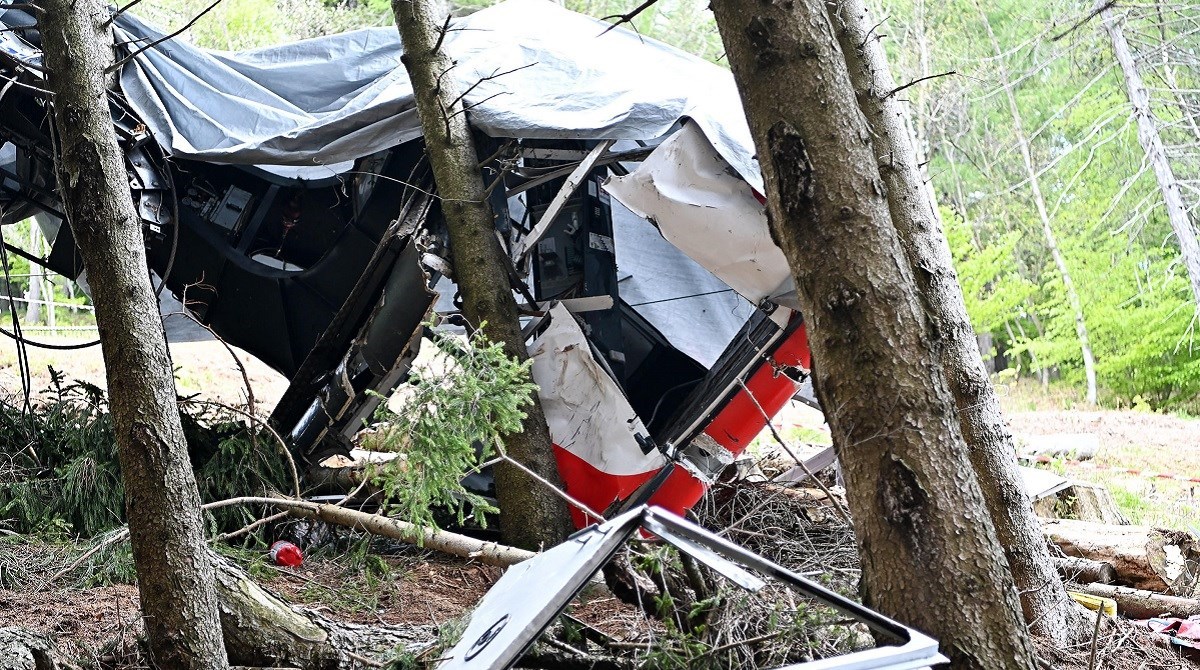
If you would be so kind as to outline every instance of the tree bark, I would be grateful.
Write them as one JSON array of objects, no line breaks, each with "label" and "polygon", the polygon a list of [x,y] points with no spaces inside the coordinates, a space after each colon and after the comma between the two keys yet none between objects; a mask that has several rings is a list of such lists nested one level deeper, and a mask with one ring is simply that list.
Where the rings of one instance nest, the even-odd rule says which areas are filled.
[{"label": "tree bark", "polygon": [[1109,563],[1077,557],[1057,557],[1052,559],[1060,575],[1067,581],[1079,584],[1112,584],[1117,578],[1115,568]]},{"label": "tree bark", "polygon": [[748,117],[764,175],[770,226],[792,269],[810,334],[817,388],[844,471],[863,569],[862,585],[866,601],[887,614],[935,635],[957,668],[1034,668],[1032,650],[1022,622],[1019,601],[953,411],[953,398],[942,374],[909,263],[892,225],[876,155],[823,1],[751,2],[716,0],[712,5]]},{"label": "tree bark", "polygon": [[254,502],[275,505],[300,518],[315,519],[411,543],[459,557],[473,559],[488,565],[507,567],[534,557],[535,553],[442,530],[419,526],[400,520],[329,504],[321,504],[277,498],[241,498],[241,502]]},{"label": "tree bark", "polygon": [[1200,538],[1185,531],[1152,528],[1144,526],[1116,525],[1062,519],[1046,521],[1045,527],[1046,536],[1067,555],[1110,563],[1116,571],[1116,583],[1134,588],[1187,597],[1196,597],[1200,583]]},{"label": "tree bark", "polygon": [[[1183,201],[1180,187],[1168,158],[1151,109],[1149,95],[1143,83],[1117,15],[1112,8],[1113,3],[1104,0],[1101,5],[1102,24],[1110,39],[1114,55],[1123,73],[1127,93],[1138,128],[1139,141],[1153,169],[1173,231],[1180,247],[1180,256],[1188,274],[1196,310],[1200,313],[1200,243]],[[1181,108],[1185,118],[1192,118]]]},{"label": "tree bark", "polygon": [[220,602],[220,620],[230,660],[237,664],[268,667],[298,667],[307,670],[344,670],[363,667],[362,658],[374,659],[389,656],[399,648],[428,645],[437,639],[435,626],[389,626],[369,627],[335,622],[312,612],[293,607],[258,585],[236,566],[210,554],[216,565],[215,582]]},{"label": "tree bark", "polygon": [[5,627],[0,629],[0,667],[4,670],[78,670],[78,666],[63,657],[52,640],[42,635],[18,628]]},{"label": "tree bark", "polygon": [[1100,584],[1092,584],[1081,587],[1081,591],[1093,596],[1109,598],[1116,600],[1119,614],[1131,619],[1144,619],[1165,616],[1184,618],[1200,616],[1200,601],[1192,599],[1174,597],[1130,588]]},{"label": "tree bark", "polygon": [[1087,389],[1087,403],[1094,406],[1097,401],[1097,382],[1094,356],[1090,346],[1088,331],[1081,301],[1054,233],[1037,171],[1033,163],[1029,139],[1024,130],[1021,113],[1016,101],[1011,79],[1002,58],[1003,53],[992,29],[986,14],[979,11],[996,55],[995,63],[1013,120],[1013,134],[1022,158],[1027,177],[1046,243],[1061,277],[1074,318],[1074,322],[1084,364]]},{"label": "tree bark", "polygon": [[1072,643],[1090,633],[1088,621],[1069,598],[1057,574],[1018,470],[1015,446],[981,356],[931,190],[925,184],[903,107],[892,93],[896,88],[880,38],[870,33],[874,25],[864,0],[841,0],[829,6],[860,106],[869,125],[892,221],[908,259],[931,327],[930,338],[939,346],[941,366],[955,402],[959,424],[990,515],[1004,549],[1031,633],[1062,643]]},{"label": "tree bark", "polygon": [[[25,318],[25,322],[35,326],[42,320],[41,313],[42,309],[41,305],[44,273],[41,266],[30,262],[29,288],[25,296],[27,308]],[[31,222],[29,246],[31,253],[41,256],[41,232],[36,222]]]},{"label": "tree bark", "polygon": [[105,68],[113,61],[107,9],[95,0],[40,0],[40,26],[60,149],[58,188],[93,290],[95,311],[105,364],[115,436],[125,488],[132,547],[150,651],[157,666],[182,670],[227,668],[220,634],[212,567],[205,549],[199,497],[180,422],[169,354],[150,282],[141,227],[133,207],[122,155],[112,125],[108,103]]},{"label": "tree bark", "polygon": [[[462,294],[464,315],[471,324],[482,329],[490,340],[503,343],[507,355],[523,362],[528,357],[506,268],[509,261],[496,236],[493,213],[486,200],[477,155],[462,99],[452,76],[446,74],[453,64],[441,49],[442,31],[448,13],[438,0],[393,0],[392,8],[406,52],[401,58],[411,78],[426,145],[451,241],[455,279]],[[565,504],[552,492],[514,466],[503,462],[495,467],[497,494],[502,512],[501,531],[506,543],[529,549],[553,545],[564,539],[571,525]],[[561,487],[547,424],[535,393],[521,431],[504,439],[507,454],[553,484]]]}]

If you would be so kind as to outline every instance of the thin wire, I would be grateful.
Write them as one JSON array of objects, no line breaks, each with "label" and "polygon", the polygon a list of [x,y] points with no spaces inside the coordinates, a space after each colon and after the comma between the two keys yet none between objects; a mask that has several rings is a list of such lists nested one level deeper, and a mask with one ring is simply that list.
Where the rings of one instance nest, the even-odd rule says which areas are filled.
[{"label": "thin wire", "polygon": [[694,294],[656,300],[638,303],[628,305],[631,307],[649,305],[693,298],[724,293],[733,292],[733,288],[727,288],[725,289]]},{"label": "thin wire", "polygon": [[83,343],[67,344],[55,344],[31,340],[18,333],[20,329],[15,333],[0,327],[0,334],[10,338],[22,345],[31,346],[35,348],[54,350],[75,350],[93,347],[100,343],[99,339]]},{"label": "thin wire", "polygon": [[[18,335],[13,338],[17,340],[17,360],[21,379],[23,395],[23,414],[27,419],[32,420],[32,408],[31,401],[32,383],[27,349],[22,337]],[[21,331],[20,320],[17,314],[15,301],[11,293],[12,287],[7,250],[4,240],[3,226],[0,224],[0,262],[3,266],[8,303],[14,331],[19,334]],[[30,225],[38,225],[34,222]]]},{"label": "thin wire", "polygon": [[[0,327],[0,333],[18,342],[18,352],[24,351],[24,345],[32,346],[36,348],[54,350],[75,350],[93,347],[101,343],[99,338],[89,342],[66,345],[52,344],[30,340],[23,336],[15,311],[12,311],[14,328],[13,333]],[[48,127],[51,138],[51,147],[59,146],[54,119],[50,117]],[[0,256],[4,262],[6,281],[8,274],[8,268],[6,246]],[[52,152],[54,173],[57,179],[58,171],[57,154]],[[64,217],[59,225],[67,225],[69,230],[70,223]],[[3,246],[3,236],[0,232],[0,246]],[[26,391],[26,404],[30,402]],[[32,225],[37,225],[35,221]],[[9,297],[11,303],[11,293]]]},{"label": "thin wire", "polygon": [[179,201],[169,157],[164,157],[162,168],[166,174],[166,178],[172,201],[172,210],[173,224],[171,247],[167,263],[155,293],[156,304],[160,298],[174,267],[178,248],[181,222],[180,218]]},{"label": "thin wire", "polygon": [[649,419],[643,424],[648,430],[654,422],[661,408],[662,404],[669,395],[682,388],[700,383],[703,378],[686,381],[670,388],[663,392],[653,409]]}]

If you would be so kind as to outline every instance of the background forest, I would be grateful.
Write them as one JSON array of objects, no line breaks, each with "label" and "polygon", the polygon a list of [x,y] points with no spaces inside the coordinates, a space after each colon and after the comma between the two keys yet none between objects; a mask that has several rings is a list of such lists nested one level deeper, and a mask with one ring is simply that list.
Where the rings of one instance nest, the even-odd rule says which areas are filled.
[{"label": "background forest", "polygon": [[[1093,367],[1099,404],[1200,413],[1200,343],[1197,339],[1197,306],[1151,161],[1139,140],[1137,118],[1100,7],[1076,2],[958,1],[886,0],[877,10],[900,88],[894,94],[907,101],[930,182],[936,193],[973,322],[1004,376],[1027,377],[1068,388],[1076,402],[1088,398],[1088,366]],[[1200,198],[1200,5],[1157,1],[1120,4],[1113,11],[1149,97],[1150,118],[1161,137],[1189,223]],[[198,44],[216,49],[242,49],[393,21],[387,0],[223,0],[196,22],[186,35]],[[721,43],[705,0],[662,0],[632,22],[639,32],[723,64]],[[148,0],[138,8],[144,17],[169,29],[181,27],[211,4],[207,0]],[[622,14],[639,4],[630,0],[565,0],[566,7],[600,17]],[[492,0],[457,0],[458,12],[468,12],[493,4]]]}]

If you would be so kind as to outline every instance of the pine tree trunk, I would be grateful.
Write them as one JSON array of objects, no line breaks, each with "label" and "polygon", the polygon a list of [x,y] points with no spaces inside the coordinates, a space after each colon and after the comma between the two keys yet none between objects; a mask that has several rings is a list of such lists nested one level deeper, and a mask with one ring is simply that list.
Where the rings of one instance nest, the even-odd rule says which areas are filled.
[{"label": "pine tree trunk", "polygon": [[221,621],[226,648],[232,662],[248,666],[275,667],[297,667],[306,670],[343,670],[365,667],[361,658],[376,659],[389,656],[409,645],[426,645],[436,640],[437,632],[434,626],[372,627],[338,623],[311,612],[293,607],[259,586],[242,571],[228,562],[212,556],[216,566],[215,582],[220,602]]},{"label": "pine tree trunk", "polygon": [[[1105,29],[1111,41],[1114,55],[1120,66],[1125,81],[1127,93],[1138,128],[1139,141],[1154,171],[1172,229],[1180,246],[1180,256],[1188,274],[1196,310],[1200,312],[1200,243],[1183,201],[1179,185],[1169,161],[1151,109],[1149,95],[1143,83],[1117,15],[1113,10],[1110,3],[1105,3],[1100,15]],[[1191,118],[1185,113],[1185,118]]]},{"label": "pine tree trunk", "polygon": [[[471,325],[481,325],[489,340],[503,343],[508,356],[524,362],[528,357],[507,272],[508,259],[496,238],[492,209],[486,202],[478,158],[464,108],[452,76],[445,76],[452,63],[440,47],[442,29],[449,12],[436,0],[393,0],[392,7],[405,49],[402,59],[411,79],[429,157],[450,236],[455,278],[462,296],[464,314]],[[552,492],[515,467],[505,463],[496,466],[497,495],[502,512],[501,530],[505,543],[528,549],[554,545],[564,539],[571,526],[564,502]],[[507,455],[562,488],[544,415],[535,393],[521,432],[505,439]]]},{"label": "pine tree trunk", "polygon": [[157,666],[182,670],[227,668],[218,619],[213,570],[205,547],[198,494],[179,418],[171,363],[150,282],[141,227],[133,207],[128,180],[109,112],[105,69],[113,60],[107,8],[95,0],[40,0],[40,29],[54,104],[54,118],[61,150],[58,166],[59,191],[91,284],[106,371],[114,429],[125,488],[132,547],[149,646]]},{"label": "pine tree trunk", "polygon": [[893,228],[869,130],[858,104],[823,0],[794,0],[785,3],[715,0],[712,5],[755,140],[765,180],[770,227],[791,265],[810,335],[818,391],[844,471],[863,569],[862,585],[866,601],[887,614],[936,636],[957,669],[1035,668],[1017,595],[954,414],[954,401],[940,368],[909,262]]},{"label": "pine tree trunk", "polygon": [[939,346],[941,366],[954,398],[959,423],[989,511],[1006,555],[1031,633],[1063,644],[1072,643],[1091,633],[1087,621],[1067,595],[1056,571],[1017,467],[1015,444],[981,357],[931,190],[926,186],[911,139],[904,109],[891,93],[896,88],[881,41],[869,31],[875,25],[863,0],[839,0],[829,7],[860,105],[873,135],[875,152],[886,191],[891,219],[907,256],[932,328],[930,336]]},{"label": "pine tree trunk", "polygon": [[1074,322],[1084,364],[1087,389],[1087,403],[1094,406],[1097,401],[1097,382],[1094,356],[1090,346],[1089,337],[1081,301],[1054,233],[1037,171],[1033,163],[1029,139],[1024,130],[1021,113],[1016,101],[1010,76],[1001,58],[1002,52],[986,15],[981,12],[982,19],[997,57],[995,62],[1013,120],[1014,137],[1021,155],[1047,247],[1060,274],[1074,318]]}]

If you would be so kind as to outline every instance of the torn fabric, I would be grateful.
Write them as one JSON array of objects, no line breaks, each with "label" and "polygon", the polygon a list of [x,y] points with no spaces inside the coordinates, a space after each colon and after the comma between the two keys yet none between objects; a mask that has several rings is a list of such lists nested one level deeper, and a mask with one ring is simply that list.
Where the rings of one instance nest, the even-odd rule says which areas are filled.
[{"label": "torn fabric", "polygon": [[[175,155],[213,162],[266,165],[331,166],[419,137],[420,127],[407,74],[399,59],[403,50],[396,30],[390,27],[361,30],[244,52],[217,52],[172,39],[138,55],[121,71],[121,89],[159,142]],[[496,137],[653,140],[667,133],[682,117],[694,120],[729,164],[754,185],[761,183],[750,135],[731,74],[727,70],[675,48],[620,28],[604,33],[610,24],[562,8],[549,0],[511,0],[456,20],[444,40],[459,90],[470,90],[465,99],[472,125]],[[118,38],[136,48],[159,37],[162,33],[124,12],[114,21]]]}]

